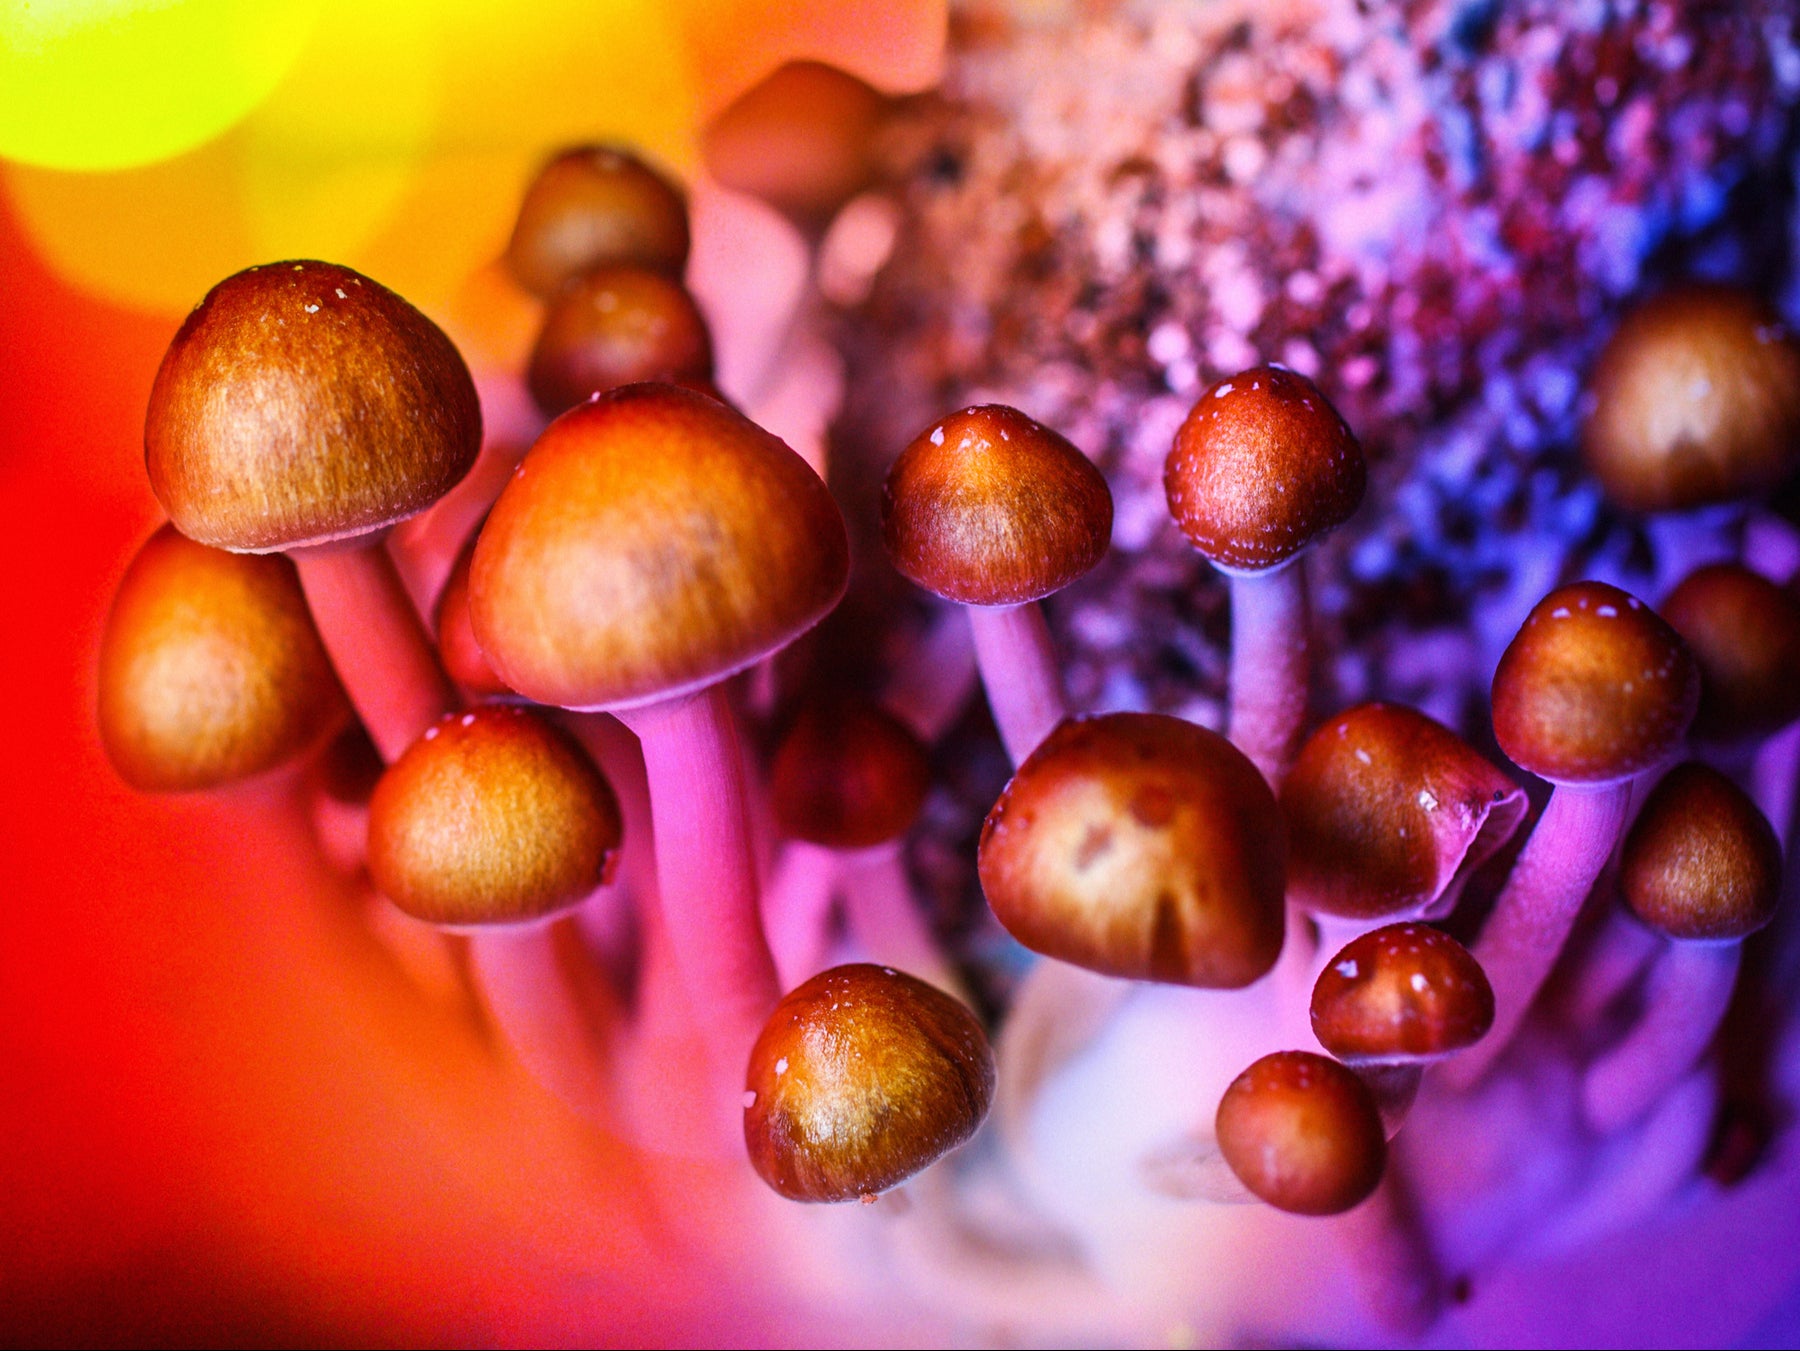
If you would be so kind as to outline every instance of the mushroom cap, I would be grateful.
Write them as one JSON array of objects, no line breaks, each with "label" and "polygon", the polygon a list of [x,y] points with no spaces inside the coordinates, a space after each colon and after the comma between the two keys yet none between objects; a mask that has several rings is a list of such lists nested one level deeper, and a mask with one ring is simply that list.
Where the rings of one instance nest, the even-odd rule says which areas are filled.
[{"label": "mushroom cap", "polygon": [[778,439],[714,399],[669,385],[640,383],[611,391],[555,420],[529,452],[493,509],[477,543],[471,570],[471,616],[476,637],[502,681],[537,702],[575,708],[627,708],[695,691],[741,670],[784,646],[833,609],[848,583],[848,542],[844,522],[828,490],[805,461]]},{"label": "mushroom cap", "polygon": [[116,770],[131,786],[148,791],[182,791],[214,787],[271,769],[311,747],[346,720],[350,708],[312,621],[294,566],[284,558],[234,554],[196,544],[165,524],[142,546],[120,583],[103,635],[100,658],[98,717],[102,742]]},{"label": "mushroom cap", "polygon": [[525,288],[548,300],[571,278],[601,264],[632,264],[679,275],[685,266],[690,245],[686,198],[680,188],[629,151],[614,146],[590,145],[566,149],[550,160],[527,188],[505,256],[513,275]]},{"label": "mushroom cap", "polygon": [[595,269],[569,282],[552,302],[530,359],[527,380],[533,398],[545,415],[554,417],[597,393],[625,384],[660,378],[683,384],[710,383],[713,376],[713,350],[705,321],[687,290],[666,275],[637,266],[616,265]]},{"label": "mushroom cap", "polygon": [[1558,588],[1537,604],[1501,658],[1492,684],[1493,726],[1501,749],[1519,766],[1553,783],[1599,785],[1625,779],[1657,763],[1678,746],[1693,717],[1701,691],[1697,664],[1676,631],[1640,601],[1610,585],[1587,580]]},{"label": "mushroom cap", "polygon": [[890,968],[860,964],[837,967],[815,976],[781,999],[754,1045],[746,1074],[744,1132],[751,1163],[766,1183],[783,1196],[797,1201],[836,1202],[871,1196],[900,1183],[972,1137],[989,1109],[997,1082],[993,1054],[979,1022],[963,1004],[926,983]]},{"label": "mushroom cap", "polygon": [[1212,386],[1196,403],[1177,432],[1164,472],[1165,492],[1174,521],[1196,548],[1222,570],[1255,573],[1279,567],[1351,517],[1366,489],[1366,466],[1356,437],[1321,391],[1309,379],[1283,367],[1263,366],[1250,369]]},{"label": "mushroom cap", "polygon": [[1773,489],[1800,467],[1800,347],[1767,300],[1739,287],[1690,283],[1649,299],[1628,312],[1602,352],[1589,381],[1590,407],[1581,432],[1583,460],[1613,501],[1626,509],[1645,512],[1688,508],[1751,496]]},{"label": "mushroom cap", "polygon": [[1018,941],[1035,951],[1105,974],[1214,988],[1239,988],[1265,975],[1278,957],[1284,933],[1284,831],[1274,795],[1253,764],[1223,737],[1180,719],[1160,714],[1124,713],[1066,720],[1026,759],[983,824],[978,863],[982,887],[997,918]]},{"label": "mushroom cap", "polygon": [[497,675],[475,636],[470,618],[469,595],[469,576],[475,546],[479,536],[478,532],[471,536],[458,555],[439,598],[435,626],[440,658],[446,673],[461,687],[475,697],[504,696],[514,693]]},{"label": "mushroom cap", "polygon": [[621,813],[611,787],[577,743],[540,714],[515,705],[492,705],[449,715],[425,732],[381,777],[370,802],[368,865],[374,884],[400,908],[420,920],[450,926],[516,923],[538,918],[575,904],[612,877],[622,835]]},{"label": "mushroom cap", "polygon": [[1352,1208],[1371,1195],[1384,1173],[1387,1153],[1385,1131],[1372,1093],[1354,1072],[1332,1060],[1302,1050],[1269,1054],[1253,1064],[1228,1087],[1219,1104],[1214,1128],[1220,1151],[1230,1168],[1250,1191],[1274,1207],[1292,1213],[1317,1216],[1337,1214]]},{"label": "mushroom cap", "polygon": [[1774,830],[1754,802],[1725,775],[1699,762],[1686,762],[1669,771],[1651,792],[1624,842],[1619,885],[1628,905],[1641,920],[1676,940],[1738,940],[1765,926],[1773,916],[1780,894],[1782,852]]},{"label": "mushroom cap", "polygon": [[1487,1033],[1495,1017],[1495,1001],[1492,988],[1478,961],[1450,935],[1422,923],[1399,923],[1373,930],[1352,940],[1319,972],[1311,1002],[1311,1025],[1322,1047],[1347,1063],[1415,1063],[1435,1059],[1473,1045]]},{"label": "mushroom cap", "polygon": [[1111,494],[1101,473],[1066,439],[1014,409],[996,404],[966,408],[934,424],[905,448],[890,469],[882,494],[882,534],[889,554],[901,575],[933,594],[966,605],[1005,606],[1023,604],[1057,592],[1092,569],[1104,555],[1110,541],[1113,509]]},{"label": "mushroom cap", "polygon": [[842,697],[812,700],[801,709],[776,748],[770,767],[770,797],[776,820],[786,835],[841,851],[868,848],[898,838],[911,827],[923,803],[931,779],[928,751],[910,729],[871,700]]},{"label": "mushroom cap", "polygon": [[1693,728],[1695,737],[1713,741],[1741,741],[1764,737],[1800,717],[1800,681],[1793,677],[1800,668],[1800,601],[1792,593],[1736,562],[1702,566],[1682,581],[1660,605],[1660,613],[1687,643],[1699,666],[1702,690]]},{"label": "mushroom cap", "polygon": [[1290,899],[1315,912],[1360,919],[1376,919],[1414,913],[1452,897],[1466,875],[1505,843],[1526,815],[1524,792],[1461,738],[1424,714],[1398,705],[1372,703],[1338,714],[1307,739],[1280,789],[1280,799],[1288,833],[1288,886]]},{"label": "mushroom cap", "polygon": [[346,267],[314,261],[290,261],[249,268],[217,284],[183,322],[164,357],[150,395],[145,430],[146,463],[153,491],[179,531],[204,544],[244,552],[283,551],[377,532],[427,508],[459,481],[474,463],[481,439],[481,414],[472,379],[460,355],[442,331],[398,295]]}]

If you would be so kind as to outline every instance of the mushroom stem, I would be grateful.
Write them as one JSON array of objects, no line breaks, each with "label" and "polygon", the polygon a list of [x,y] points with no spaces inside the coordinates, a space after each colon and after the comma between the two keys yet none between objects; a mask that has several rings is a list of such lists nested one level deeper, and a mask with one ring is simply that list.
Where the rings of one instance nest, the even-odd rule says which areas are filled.
[{"label": "mushroom stem", "polygon": [[1775,830],[1785,852],[1792,844],[1796,799],[1796,787],[1800,785],[1800,722],[1796,722],[1769,737],[1756,751],[1752,770],[1753,796]]},{"label": "mushroom stem", "polygon": [[325,647],[353,704],[384,762],[392,763],[426,730],[457,704],[418,614],[387,551],[379,545],[298,550],[291,555]]},{"label": "mushroom stem", "polygon": [[640,738],[651,788],[651,809],[663,918],[693,1007],[706,1009],[718,1035],[708,1040],[717,1068],[730,1082],[740,1079],[746,1054],[779,996],[776,970],[761,924],[754,854],[748,823],[744,766],[726,685],[721,681],[690,696],[617,711],[617,716]]},{"label": "mushroom stem", "polygon": [[1555,788],[1534,831],[1525,846],[1472,951],[1493,984],[1496,1008],[1495,1024],[1485,1038],[1445,1069],[1445,1078],[1454,1088],[1465,1089],[1477,1083],[1511,1042],[1557,958],[1586,897],[1611,854],[1625,823],[1631,800],[1631,779],[1590,787],[1560,786]]},{"label": "mushroom stem", "polygon": [[1644,1013],[1623,1038],[1590,1066],[1582,1086],[1583,1110],[1591,1127],[1608,1135],[1635,1122],[1693,1068],[1712,1042],[1730,1002],[1741,960],[1741,941],[1676,942],[1659,956],[1647,980]]},{"label": "mushroom stem", "polygon": [[1414,1104],[1422,1080],[1423,1066],[1417,1063],[1401,1064],[1354,1064],[1350,1065],[1369,1089],[1381,1115],[1386,1133],[1390,1141],[1397,1134]]},{"label": "mushroom stem", "polygon": [[962,1000],[968,998],[964,986],[943,954],[920,908],[906,868],[902,844],[894,842],[842,856],[841,884],[846,915],[852,935],[871,961],[892,965]]},{"label": "mushroom stem", "polygon": [[825,847],[796,839],[784,845],[762,896],[762,912],[765,931],[782,990],[790,989],[823,970],[830,929],[830,914],[840,871],[838,854]]},{"label": "mushroom stem", "polygon": [[1020,764],[1068,713],[1053,642],[1040,606],[1035,602],[1014,606],[968,606],[968,612],[982,679],[1001,738],[1015,766]]},{"label": "mushroom stem", "polygon": [[1271,785],[1278,788],[1296,754],[1309,696],[1308,603],[1303,560],[1264,572],[1229,574],[1232,618],[1228,729],[1230,738],[1258,768]]},{"label": "mushroom stem", "polygon": [[1386,1332],[1403,1341],[1415,1341],[1433,1324],[1442,1308],[1444,1280],[1416,1216],[1395,1176],[1391,1160],[1388,1173],[1371,1196],[1357,1207],[1330,1220],[1354,1273],[1359,1295],[1367,1310]]},{"label": "mushroom stem", "polygon": [[1571,1027],[1584,1031],[1592,1029],[1609,1008],[1636,979],[1664,944],[1654,933],[1623,910],[1611,907],[1579,964],[1574,990],[1569,994],[1565,1019]]}]

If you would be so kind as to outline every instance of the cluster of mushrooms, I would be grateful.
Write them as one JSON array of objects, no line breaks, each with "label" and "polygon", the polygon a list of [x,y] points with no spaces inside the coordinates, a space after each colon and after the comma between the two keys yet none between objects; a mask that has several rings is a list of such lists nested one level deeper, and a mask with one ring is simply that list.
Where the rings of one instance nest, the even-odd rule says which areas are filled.
[{"label": "cluster of mushrooms", "polygon": [[[226,278],[186,318],[164,358],[148,405],[145,460],[169,523],[145,544],[122,581],[103,644],[99,728],[122,777],[145,791],[207,789],[297,761],[358,719],[385,765],[366,804],[366,866],[377,888],[406,914],[481,944],[511,927],[545,924],[613,885],[660,927],[710,1051],[691,1102],[737,1107],[754,1169],[781,1195],[803,1201],[873,1200],[973,1136],[1005,1079],[951,959],[912,900],[898,848],[930,786],[920,732],[872,700],[822,688],[758,756],[739,737],[745,688],[840,602],[851,569],[846,527],[831,493],[807,462],[716,393],[706,323],[680,280],[690,241],[682,192],[628,151],[582,147],[554,158],[528,190],[506,260],[548,309],[527,382],[550,424],[522,458],[479,472],[454,500],[458,559],[434,611],[422,617],[384,544],[393,528],[447,498],[484,454],[476,387],[450,340],[404,300],[350,269],[312,260],[272,263]],[[1791,784],[1800,754],[1774,733],[1800,716],[1800,600],[1743,562],[1703,566],[1654,608],[1599,581],[1560,586],[1533,609],[1493,676],[1493,734],[1513,764],[1555,787],[1520,850],[1515,837],[1533,811],[1521,784],[1447,728],[1411,708],[1370,703],[1309,724],[1307,548],[1358,509],[1367,473],[1355,435],[1309,379],[1270,364],[1218,381],[1195,404],[1166,461],[1168,508],[1184,535],[1230,579],[1233,633],[1228,736],[1162,713],[1071,713],[1041,603],[1095,566],[1109,546],[1113,500],[1099,471],[1063,437],[1010,407],[968,407],[927,428],[892,462],[880,526],[893,566],[924,590],[965,609],[993,720],[1016,771],[981,831],[978,877],[996,918],[1026,949],[1112,977],[1232,991],[1269,979],[1308,1007],[1315,1041],[1248,1064],[1198,1130],[1223,1164],[1212,1184],[1302,1215],[1340,1215],[1370,1200],[1427,1066],[1458,1088],[1477,1084],[1512,1044],[1586,905],[1603,936],[1580,999],[1594,1016],[1632,990],[1642,1010],[1587,1066],[1582,1108],[1600,1133],[1634,1123],[1704,1057],[1734,989],[1742,940],[1772,919],[1782,872],[1776,831],[1731,774],[1683,756],[1691,730],[1738,776],[1766,740],[1762,777]],[[1788,478],[1800,439],[1800,353],[1773,313],[1742,291],[1691,285],[1647,302],[1620,328],[1593,377],[1583,452],[1616,501],[1646,513],[1749,498]],[[1471,876],[1517,849],[1471,951],[1442,929]],[[819,970],[837,895],[862,962]],[[814,861],[813,883],[772,886],[771,835]],[[621,875],[628,833],[654,839],[654,871]]]}]

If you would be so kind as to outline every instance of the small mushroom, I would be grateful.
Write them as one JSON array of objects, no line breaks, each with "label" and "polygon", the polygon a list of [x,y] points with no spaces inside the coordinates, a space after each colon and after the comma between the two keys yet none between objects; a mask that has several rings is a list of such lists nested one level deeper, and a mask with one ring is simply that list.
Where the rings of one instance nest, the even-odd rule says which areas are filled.
[{"label": "small mushroom", "polygon": [[1741,743],[1766,737],[1800,717],[1800,610],[1800,598],[1738,563],[1719,563],[1701,567],[1685,578],[1665,599],[1658,610],[1690,647],[1701,671],[1701,696],[1692,731],[1696,739],[1724,743]]},{"label": "small mushroom", "polygon": [[571,279],[593,268],[613,264],[639,265],[679,277],[689,256],[690,238],[686,198],[678,186],[632,153],[616,146],[590,145],[565,149],[548,162],[526,190],[506,253],[506,261],[519,284],[548,301]]},{"label": "small mushroom", "polygon": [[1367,1199],[1380,1183],[1387,1162],[1386,1135],[1375,1102],[1362,1080],[1338,1062],[1302,1050],[1269,1054],[1253,1064],[1230,1085],[1220,1102],[1215,1127],[1219,1148],[1228,1166],[1251,1192],[1274,1207],[1297,1215],[1322,1216],[1344,1213]]},{"label": "small mushroom", "polygon": [[593,269],[570,281],[551,303],[530,360],[526,379],[534,401],[547,416],[556,416],[594,395],[628,383],[659,379],[706,389],[713,377],[712,344],[705,321],[691,296],[679,282],[649,268],[615,265]]},{"label": "small mushroom", "polygon": [[474,549],[479,535],[478,531],[471,534],[452,567],[438,600],[435,625],[439,653],[447,674],[468,695],[476,698],[513,696],[514,692],[495,673],[475,636],[469,613],[469,575]]}]

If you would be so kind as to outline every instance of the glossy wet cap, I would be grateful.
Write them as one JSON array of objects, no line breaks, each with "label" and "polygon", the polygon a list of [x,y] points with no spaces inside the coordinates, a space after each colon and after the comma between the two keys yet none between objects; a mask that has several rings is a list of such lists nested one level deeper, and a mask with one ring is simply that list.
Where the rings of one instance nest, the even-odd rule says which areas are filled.
[{"label": "glossy wet cap", "polygon": [[836,698],[815,696],[798,713],[777,746],[770,767],[770,798],[777,822],[785,835],[835,849],[856,850],[894,840],[910,829],[924,801],[930,780],[930,763],[925,747],[906,726],[870,700],[845,696]]},{"label": "glossy wet cap", "polygon": [[1484,1037],[1494,1021],[1495,1005],[1492,988],[1478,961],[1454,938],[1425,924],[1403,923],[1378,928],[1351,941],[1327,963],[1316,980],[1310,1004],[1313,1031],[1326,1051],[1349,1063],[1420,1063],[1469,1047]]},{"label": "glossy wet cap", "polygon": [[435,626],[440,658],[446,672],[457,685],[475,697],[504,696],[514,693],[498,676],[475,637],[469,613],[469,577],[474,549],[478,538],[478,534],[470,536],[452,568],[438,602]]},{"label": "glossy wet cap", "polygon": [[909,1178],[972,1137],[987,1114],[996,1084],[995,1062],[986,1037],[974,1015],[956,999],[904,973],[873,965],[848,965],[815,976],[781,999],[754,1045],[747,1070],[744,1115],[745,1144],[757,1173],[779,1194],[796,1201],[835,1202],[875,1196]]},{"label": "glossy wet cap", "polygon": [[1053,594],[1090,571],[1103,557],[1110,541],[1113,507],[1110,491],[1098,470],[1066,439],[1010,407],[987,405],[965,409],[940,421],[909,444],[890,469],[883,492],[882,529],[887,551],[901,575],[933,594],[965,605],[1020,605]]},{"label": "glossy wet cap", "polygon": [[1589,380],[1589,408],[1582,431],[1582,459],[1616,505],[1642,512],[1689,508],[1752,496],[1775,488],[1800,467],[1800,346],[1768,302],[1740,287],[1690,283],[1641,303],[1624,318],[1604,349]]},{"label": "glossy wet cap", "polygon": [[686,289],[665,275],[641,267],[611,266],[588,272],[568,283],[552,302],[530,360],[527,379],[533,399],[546,415],[554,417],[598,393],[626,384],[658,379],[680,384],[710,384],[713,376],[712,345],[705,321]]},{"label": "glossy wet cap", "polygon": [[642,265],[678,277],[686,264],[690,243],[686,198],[681,189],[638,157],[618,147],[591,145],[564,150],[543,167],[526,192],[505,257],[514,277],[527,289],[548,300],[572,278],[592,268],[612,264]]},{"label": "glossy wet cap", "polygon": [[181,325],[157,372],[145,422],[146,463],[152,488],[178,530],[199,542],[236,551],[284,550],[377,532],[430,506],[459,481],[474,463],[481,439],[481,414],[470,373],[451,342],[430,320],[393,292],[345,267],[296,260],[250,268],[216,285]]},{"label": "glossy wet cap", "polygon": [[619,807],[610,786],[578,744],[538,713],[515,706],[492,705],[447,717],[429,729],[384,774],[371,797],[368,864],[375,885],[401,909],[421,920],[452,927],[516,923],[536,919],[573,905],[612,877],[623,831]]},{"label": "glossy wet cap", "polygon": [[1715,941],[1740,939],[1763,927],[1773,916],[1780,894],[1782,856],[1779,842],[1767,819],[1745,793],[1718,771],[1695,761],[1677,766],[1655,786],[1626,837],[1621,858],[1620,887],[1628,905],[1639,918],[1674,939]]},{"label": "glossy wet cap", "polygon": [[710,397],[667,385],[641,383],[610,392],[559,417],[531,449],[491,512],[477,545],[471,569],[471,619],[480,645],[503,682],[539,703],[589,709],[639,706],[703,688],[777,651],[832,610],[848,583],[848,540],[843,520],[828,490],[806,462],[779,440]]},{"label": "glossy wet cap", "polygon": [[1695,737],[1716,742],[1740,742],[1767,736],[1800,716],[1800,598],[1736,562],[1702,566],[1682,581],[1658,608],[1691,649],[1701,672],[1701,696],[1693,728]]},{"label": "glossy wet cap", "polygon": [[1283,939],[1284,842],[1281,816],[1271,790],[1255,767],[1222,736],[1167,715],[1127,713],[1065,720],[1025,761],[984,823],[979,850],[980,881],[994,914],[1014,937],[1033,950],[1104,974],[1213,988],[1239,988],[1260,978],[1276,961]]},{"label": "glossy wet cap", "polygon": [[1224,570],[1253,573],[1278,567],[1348,519],[1360,504],[1366,488],[1366,468],[1360,446],[1344,420],[1309,379],[1285,368],[1266,366],[1246,370],[1213,386],[1198,400],[1179,429],[1165,467],[1164,481],[1169,508],[1178,527],[1204,556]]},{"label": "glossy wet cap", "polygon": [[1374,703],[1353,708],[1330,719],[1306,741],[1281,787],[1281,803],[1288,830],[1288,885],[1290,899],[1315,912],[1365,920],[1409,915],[1453,899],[1466,875],[1503,845],[1524,818],[1527,802],[1522,790],[1457,735],[1420,712],[1397,705]]},{"label": "glossy wet cap", "polygon": [[1367,1198],[1379,1183],[1386,1164],[1386,1137],[1376,1102],[1357,1074],[1333,1060],[1300,1050],[1266,1055],[1232,1082],[1220,1102],[1214,1127],[1221,1153],[1234,1173],[1252,1193],[1276,1208],[1295,1214],[1322,1216],[1346,1212]]},{"label": "glossy wet cap", "polygon": [[216,787],[276,767],[315,745],[348,717],[350,708],[314,626],[293,566],[284,558],[233,554],[194,543],[165,525],[140,549],[121,582],[101,642],[98,716],[102,742],[119,775],[137,789],[176,792]]},{"label": "glossy wet cap", "polygon": [[1537,604],[1503,655],[1493,681],[1494,732],[1503,751],[1521,768],[1557,784],[1605,784],[1632,776],[1664,759],[1681,743],[1699,702],[1699,667],[1675,630],[1641,602],[1615,587],[1597,582],[1580,582],[1559,588]]}]

